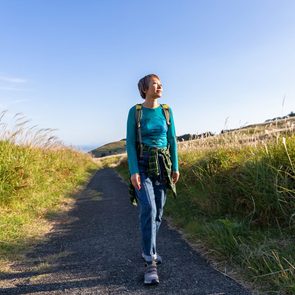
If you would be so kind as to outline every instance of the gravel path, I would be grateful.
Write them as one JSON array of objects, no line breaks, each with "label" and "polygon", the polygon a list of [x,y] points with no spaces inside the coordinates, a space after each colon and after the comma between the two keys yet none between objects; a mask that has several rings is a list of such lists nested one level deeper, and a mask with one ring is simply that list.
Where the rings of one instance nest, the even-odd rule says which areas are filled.
[{"label": "gravel path", "polygon": [[49,236],[47,242],[40,245],[31,253],[27,255],[27,259],[23,264],[15,266],[16,272],[3,274],[0,275],[0,280],[5,287],[0,290],[0,294],[178,294],[212,295],[235,294],[249,294],[251,293],[229,278],[216,271],[196,252],[183,240],[177,231],[169,229],[165,221],[162,225],[158,241],[158,249],[163,259],[163,264],[158,267],[160,282],[159,286],[143,286],[143,279],[144,264],[140,256],[140,240],[138,222],[138,210],[129,204],[128,190],[126,185],[111,168],[98,171],[78,199],[73,210],[69,213],[68,222],[60,222]]}]

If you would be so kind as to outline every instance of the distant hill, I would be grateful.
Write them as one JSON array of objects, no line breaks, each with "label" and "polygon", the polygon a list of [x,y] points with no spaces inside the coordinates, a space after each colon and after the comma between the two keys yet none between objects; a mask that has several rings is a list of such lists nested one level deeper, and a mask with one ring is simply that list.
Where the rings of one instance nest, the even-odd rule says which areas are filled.
[{"label": "distant hill", "polygon": [[254,133],[260,131],[279,129],[283,129],[281,130],[287,129],[291,126],[294,126],[295,117],[295,113],[291,112],[291,113],[285,116],[280,117],[276,117],[272,119],[267,120],[262,123],[257,123],[244,126],[239,128],[233,129],[231,129],[221,130],[221,134],[224,133],[239,131],[240,132]]},{"label": "distant hill", "polygon": [[126,152],[126,141],[127,140],[123,139],[122,140],[114,142],[109,143],[90,151],[89,153],[95,157],[103,157],[111,155],[121,154]]},{"label": "distant hill", "polygon": [[285,116],[281,117],[274,117],[276,118],[266,120],[265,122],[270,122],[279,120],[286,119],[293,117],[295,117],[295,113],[293,112],[291,112],[291,113]]},{"label": "distant hill", "polygon": [[[220,134],[239,131],[240,132],[244,132],[248,134],[253,133],[259,133],[259,131],[272,130],[280,131],[280,130],[284,131],[288,128],[292,127],[292,131],[295,123],[295,113],[291,112],[288,116],[278,117],[271,119],[269,119],[262,123],[258,123],[245,126],[235,129],[222,130]],[[126,139],[121,139],[120,141],[112,142],[92,150],[89,153],[96,157],[103,157],[112,155],[121,154],[126,152]],[[214,136],[215,135],[211,131],[200,134],[185,134],[177,137],[177,141],[180,142],[202,138]]]}]

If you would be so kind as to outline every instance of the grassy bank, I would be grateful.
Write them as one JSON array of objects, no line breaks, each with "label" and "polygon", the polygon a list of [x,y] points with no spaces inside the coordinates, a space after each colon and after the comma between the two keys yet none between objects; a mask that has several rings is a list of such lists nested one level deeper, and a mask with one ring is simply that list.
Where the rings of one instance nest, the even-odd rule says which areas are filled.
[{"label": "grassy bank", "polygon": [[25,128],[24,123],[17,125],[17,130],[1,130],[0,145],[0,265],[2,270],[5,263],[16,259],[16,256],[43,237],[45,233],[50,230],[50,219],[61,210],[64,204],[68,204],[75,193],[84,183],[88,181],[98,165],[92,161],[90,156],[66,147],[59,142],[56,138],[52,136],[49,129],[38,131],[30,132]]},{"label": "grassy bank", "polygon": [[[295,226],[295,137],[290,134],[285,137],[278,136],[265,142],[240,143],[241,139],[226,142],[221,138],[217,143],[211,144],[196,145],[192,148],[181,148],[179,157],[181,178],[178,184],[178,199],[169,198],[166,208],[166,212],[172,219],[174,224],[182,228],[189,238],[194,241],[201,241],[208,254],[225,267],[227,265],[242,269],[243,276],[259,285],[268,294],[295,294],[295,248],[294,244],[295,236],[294,232]],[[127,164],[125,160],[117,170],[126,175]]]}]

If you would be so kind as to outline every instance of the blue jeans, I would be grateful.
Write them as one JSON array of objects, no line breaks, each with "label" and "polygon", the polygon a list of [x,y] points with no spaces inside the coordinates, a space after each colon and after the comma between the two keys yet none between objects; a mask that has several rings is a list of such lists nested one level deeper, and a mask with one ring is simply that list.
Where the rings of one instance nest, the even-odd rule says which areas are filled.
[{"label": "blue jeans", "polygon": [[164,206],[166,201],[166,186],[163,182],[163,177],[159,176],[154,178],[147,177],[148,155],[149,154],[145,153],[139,159],[139,171],[141,182],[141,189],[136,191],[137,196],[140,210],[139,214],[140,226],[142,238],[142,250],[144,257],[146,261],[151,261],[157,257],[156,242],[156,238],[162,221],[163,211]]}]

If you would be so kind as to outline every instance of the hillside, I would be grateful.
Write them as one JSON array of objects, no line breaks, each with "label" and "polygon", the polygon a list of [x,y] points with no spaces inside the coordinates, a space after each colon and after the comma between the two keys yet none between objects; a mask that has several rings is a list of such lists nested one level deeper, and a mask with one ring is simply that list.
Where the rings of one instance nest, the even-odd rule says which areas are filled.
[{"label": "hillside", "polygon": [[[247,141],[260,140],[269,138],[275,136],[279,133],[294,133],[295,127],[295,117],[293,111],[289,115],[266,120],[266,122],[247,125],[236,129],[221,130],[220,134],[214,134],[210,131],[200,134],[186,134],[177,136],[177,140],[182,147],[181,143],[185,144],[185,142],[189,141],[193,143],[197,143],[199,139],[209,138],[206,143],[210,142],[210,137],[216,143],[219,137],[226,133],[228,135],[235,135],[238,133],[239,136],[244,135],[240,140]],[[95,149],[89,152],[92,155],[97,158],[113,155],[121,154],[126,152],[126,139],[122,139],[122,140],[114,142],[109,143]]]},{"label": "hillside", "polygon": [[237,131],[250,134],[251,133],[256,133],[256,132],[268,130],[269,131],[279,130],[294,129],[295,119],[295,115],[292,111],[290,114],[282,117],[278,117],[271,119],[266,120],[265,122],[252,124],[244,126],[239,128],[226,130],[222,130],[221,133],[224,133]]},{"label": "hillside", "polygon": [[100,158],[98,157],[103,157],[111,155],[115,155],[123,153],[127,152],[126,151],[126,141],[127,140],[123,139],[122,140],[114,142],[109,143],[90,151],[89,153],[95,157]]}]

